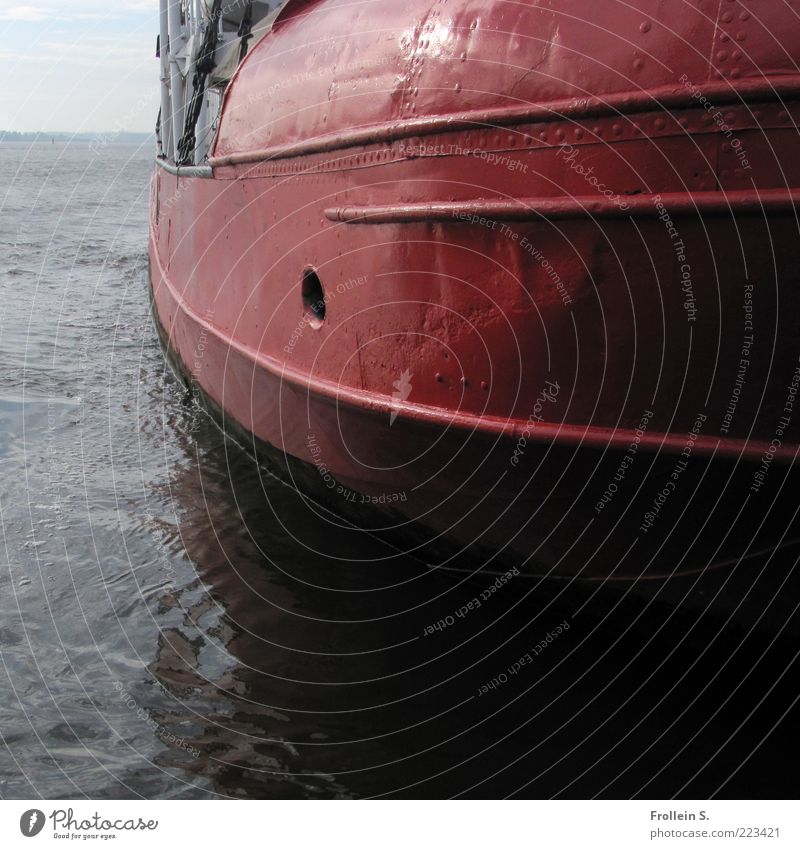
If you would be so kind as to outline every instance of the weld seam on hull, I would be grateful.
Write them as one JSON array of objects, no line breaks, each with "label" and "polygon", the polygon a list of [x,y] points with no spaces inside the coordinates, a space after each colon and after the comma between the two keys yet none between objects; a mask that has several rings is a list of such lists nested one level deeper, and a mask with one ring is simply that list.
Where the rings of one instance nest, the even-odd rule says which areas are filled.
[{"label": "weld seam on hull", "polygon": [[[212,335],[226,347],[234,350],[250,362],[297,388],[335,404],[346,403],[357,409],[387,415],[398,413],[398,418],[443,428],[454,428],[491,437],[504,436],[514,441],[524,434],[528,442],[594,449],[618,448],[627,450],[636,435],[634,429],[542,423],[532,429],[526,420],[510,420],[405,403],[400,411],[392,398],[337,384],[323,378],[313,378],[302,370],[290,368],[283,361],[258,351],[225,335],[192,309],[168,279],[159,256],[154,231],[150,227],[151,253],[155,260],[160,282],[166,287],[178,310],[186,315],[207,333]],[[749,460],[760,459],[770,447],[768,443],[718,437],[698,436],[693,442],[693,453],[703,456]],[[686,447],[686,434],[653,433],[637,437],[640,450],[646,450],[656,453],[680,454]],[[790,463],[797,459],[800,445],[783,445],[772,454],[774,460]],[[151,273],[151,284],[157,304],[157,299]]]},{"label": "weld seam on hull", "polygon": [[[609,115],[619,115],[663,109],[670,110],[680,107],[701,109],[690,89],[670,85],[649,90],[611,94],[604,98],[591,97],[571,98],[544,104],[476,110],[431,117],[389,122],[323,136],[307,140],[249,151],[216,153],[208,159],[211,167],[218,167],[302,156],[356,146],[392,141],[410,137],[457,131],[479,127],[486,128],[519,124],[536,124],[562,119],[578,120]],[[696,90],[719,105],[740,104],[756,100],[773,101],[800,98],[800,74],[785,77],[738,81],[735,88],[728,83],[713,83],[697,86]]]},{"label": "weld seam on hull", "polygon": [[366,205],[325,209],[328,220],[357,224],[408,223],[467,219],[474,216],[496,220],[526,220],[595,217],[655,217],[661,214],[656,203],[660,203],[674,215],[723,215],[728,213],[749,214],[792,212],[800,205],[800,190],[767,190],[757,193],[750,190],[621,196],[625,209],[615,200],[590,196],[521,198],[510,200],[477,200],[432,203],[371,206]]}]

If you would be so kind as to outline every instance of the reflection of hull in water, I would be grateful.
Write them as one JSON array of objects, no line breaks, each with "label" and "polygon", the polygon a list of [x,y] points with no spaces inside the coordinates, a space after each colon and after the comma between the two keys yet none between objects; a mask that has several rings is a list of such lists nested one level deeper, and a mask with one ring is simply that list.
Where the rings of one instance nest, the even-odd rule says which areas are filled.
[{"label": "reflection of hull in water", "polygon": [[[153,182],[150,254],[156,316],[182,368],[255,448],[328,506],[395,537],[424,542],[424,556],[439,558],[464,550],[554,574],[594,577],[670,574],[780,543],[793,515],[791,462],[798,444],[796,329],[800,307],[796,254],[800,161],[791,154],[800,85],[790,58],[800,42],[797,21],[776,6],[765,21],[714,19],[690,11],[668,31],[656,15],[608,6],[567,18],[537,4],[515,8],[512,35],[506,3],[456,4],[441,14],[429,4],[370,4],[369,16],[381,15],[383,37],[347,17],[362,14],[335,0],[289,5],[268,35],[255,45],[229,87],[208,170],[183,173],[158,167]],[[680,78],[659,61],[687,42],[709,48],[680,52]],[[742,41],[748,49],[719,48],[714,69],[706,62],[717,40]]]},{"label": "reflection of hull in water", "polygon": [[[759,578],[762,564],[749,563],[725,576],[739,581],[724,600],[693,578],[628,587],[512,579],[493,592],[495,576],[473,577],[426,568],[355,529],[330,527],[299,494],[275,482],[189,408],[175,405],[177,434],[194,430],[161,493],[176,520],[175,545],[193,563],[160,600],[158,640],[136,696],[162,728],[168,728],[200,754],[195,758],[171,744],[156,763],[180,768],[223,795],[269,798],[394,794],[446,799],[481,781],[472,795],[496,799],[514,792],[540,799],[570,792],[581,799],[599,794],[705,797],[727,779],[724,791],[731,799],[752,793],[752,778],[718,753],[731,737],[754,756],[749,763],[764,778],[756,792],[768,799],[785,787],[794,763],[779,732],[762,741],[764,728],[791,728],[791,715],[779,720],[796,695],[791,674],[776,686],[775,668],[790,669],[797,648],[796,635],[751,632],[756,621],[775,631],[785,628],[798,597],[797,577],[786,583],[779,575],[790,563],[784,551]],[[486,692],[486,685],[566,620],[572,625],[505,686]],[[664,592],[695,588],[702,616],[692,607],[658,603]],[[603,740],[621,741],[610,765],[597,767],[598,749],[590,743],[600,726]],[[723,625],[733,609],[748,635]],[[673,769],[664,770],[664,751],[680,754]],[[660,590],[656,602],[638,596],[643,589]],[[153,678],[170,694],[153,693]],[[764,603],[774,595],[780,609]],[[758,722],[746,721],[756,707]]]}]

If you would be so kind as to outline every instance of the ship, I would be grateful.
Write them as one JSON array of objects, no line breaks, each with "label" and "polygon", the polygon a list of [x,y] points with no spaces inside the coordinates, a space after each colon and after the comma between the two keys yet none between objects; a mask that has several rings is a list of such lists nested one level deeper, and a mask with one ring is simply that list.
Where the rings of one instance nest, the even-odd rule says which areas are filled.
[{"label": "ship", "polygon": [[157,153],[150,191],[149,252],[153,313],[170,362],[226,433],[302,494],[324,521],[351,523],[432,564],[578,580],[627,582],[731,569],[797,543],[796,466],[800,429],[800,268],[798,261],[800,16],[777,0],[692,0],[686,3],[561,0],[330,0],[161,2],[158,47],[162,79]]}]

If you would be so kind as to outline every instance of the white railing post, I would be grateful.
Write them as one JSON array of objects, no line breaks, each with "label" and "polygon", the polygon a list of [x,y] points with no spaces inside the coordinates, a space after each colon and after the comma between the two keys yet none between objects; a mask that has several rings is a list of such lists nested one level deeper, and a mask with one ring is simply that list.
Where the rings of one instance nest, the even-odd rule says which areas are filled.
[{"label": "white railing post", "polygon": [[170,0],[160,0],[160,35],[159,39],[160,49],[161,112],[161,154],[169,159],[174,158],[174,151],[172,127],[172,111],[170,93],[169,40],[168,7]]},{"label": "white railing post", "polygon": [[180,0],[168,0],[169,42],[169,52],[171,87],[172,115],[173,141],[172,146],[173,158],[177,160],[178,150],[178,144],[183,134],[183,129],[185,109],[185,85],[183,76],[180,70],[178,56],[185,46],[185,41],[181,19]]}]

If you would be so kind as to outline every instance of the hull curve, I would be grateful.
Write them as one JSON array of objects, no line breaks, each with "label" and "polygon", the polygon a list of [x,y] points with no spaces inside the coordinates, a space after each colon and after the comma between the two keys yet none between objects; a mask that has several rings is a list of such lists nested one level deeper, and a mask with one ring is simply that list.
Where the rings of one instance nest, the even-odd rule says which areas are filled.
[{"label": "hull curve", "polygon": [[[800,88],[787,59],[762,30],[770,24],[796,53],[792,21],[738,20],[750,49],[733,63],[707,57],[731,25],[724,7],[675,23],[633,6],[609,27],[610,3],[575,18],[544,3],[369,5],[379,33],[353,5],[327,0],[287,6],[269,34],[253,48],[228,89],[208,171],[157,168],[152,182],[150,256],[155,313],[165,341],[183,371],[230,425],[304,491],[312,492],[329,508],[443,563],[471,553],[481,565],[520,564],[531,573],[597,579],[655,577],[726,563],[793,540],[800,381],[800,291],[796,258],[800,164],[792,156]],[[687,37],[709,49],[684,54],[680,74],[664,68]],[[578,52],[586,61],[579,77],[568,58]]]}]

